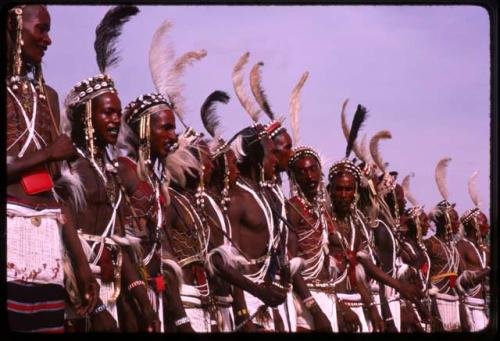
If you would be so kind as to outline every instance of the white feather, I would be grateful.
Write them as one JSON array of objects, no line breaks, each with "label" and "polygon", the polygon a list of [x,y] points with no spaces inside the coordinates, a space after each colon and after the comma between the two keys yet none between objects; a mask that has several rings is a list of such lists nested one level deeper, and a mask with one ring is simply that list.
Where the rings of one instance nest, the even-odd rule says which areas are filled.
[{"label": "white feather", "polygon": [[179,147],[172,153],[167,156],[165,163],[170,180],[171,180],[183,187],[186,185],[186,174],[193,176],[194,174],[198,174],[201,168],[201,164],[189,149],[194,137],[189,137],[184,134],[181,134],[178,139],[178,143]]},{"label": "white feather", "polygon": [[74,207],[77,212],[83,210],[86,205],[85,187],[84,186],[81,177],[77,171],[71,171],[68,166],[68,162],[63,162],[61,165],[61,176],[55,183],[55,190],[63,190],[67,192],[70,196],[66,199],[72,202]]},{"label": "white feather", "polygon": [[479,172],[475,171],[470,177],[468,181],[468,191],[471,198],[471,199],[476,207],[479,207],[480,203],[479,195],[478,194],[476,184],[477,179]]},{"label": "white feather", "polygon": [[435,180],[439,191],[444,200],[448,200],[449,195],[448,191],[447,182],[446,176],[447,178],[447,168],[451,159],[452,158],[442,158],[438,163],[435,169]]},{"label": "white feather", "polygon": [[299,145],[300,141],[299,128],[299,122],[300,100],[300,94],[301,90],[305,83],[309,75],[307,70],[301,77],[299,81],[295,86],[292,91],[290,99],[289,112],[290,110],[290,121],[294,143],[295,145]]},{"label": "white feather", "polygon": [[374,162],[381,171],[384,172],[387,167],[387,164],[383,162],[379,149],[379,141],[382,139],[391,139],[392,137],[391,133],[387,130],[383,130],[378,132],[371,138],[369,146],[370,148],[370,153]]},{"label": "white feather", "polygon": [[402,182],[401,185],[404,191],[404,194],[405,196],[412,205],[414,207],[419,206],[419,204],[417,200],[415,198],[410,191],[410,177],[414,177],[414,173],[410,173],[410,175],[405,176],[405,177]]},{"label": "white feather", "polygon": [[163,265],[172,269],[177,278],[178,282],[178,287],[181,288],[184,283],[183,277],[183,273],[182,269],[175,260],[174,260],[167,258],[162,258],[161,261]]},{"label": "white feather", "polygon": [[175,54],[172,42],[170,40],[168,34],[172,26],[170,21],[166,20],[162,24],[154,33],[150,47],[149,54],[149,66],[153,82],[157,91],[168,97],[168,89],[172,86],[169,83],[168,73],[169,67],[175,58]]},{"label": "white feather", "polygon": [[250,116],[254,122],[258,122],[259,119],[260,109],[254,108],[253,104],[244,88],[244,84],[243,69],[248,62],[249,57],[250,53],[246,52],[241,56],[236,64],[233,69],[232,78],[233,87],[235,91],[237,97],[241,104],[245,110]]}]

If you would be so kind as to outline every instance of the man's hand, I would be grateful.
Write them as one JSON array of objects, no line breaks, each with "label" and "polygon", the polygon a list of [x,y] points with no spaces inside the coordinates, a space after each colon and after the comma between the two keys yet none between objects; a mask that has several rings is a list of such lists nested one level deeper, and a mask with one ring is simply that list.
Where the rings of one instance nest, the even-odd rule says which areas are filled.
[{"label": "man's hand", "polygon": [[309,309],[314,321],[314,329],[315,331],[326,332],[333,332],[330,320],[328,318],[321,309],[316,303]]},{"label": "man's hand", "polygon": [[100,287],[95,278],[89,271],[75,271],[75,274],[79,289],[81,304],[75,306],[76,313],[82,316],[86,315],[92,312],[95,308],[99,298]]},{"label": "man's hand", "polygon": [[401,286],[398,291],[400,292],[403,297],[409,300],[414,303],[420,302],[423,298],[423,294],[421,290],[416,286],[412,284],[406,283],[404,284],[406,285],[401,285]]},{"label": "man's hand", "polygon": [[60,161],[67,160],[71,161],[75,160],[78,156],[77,152],[71,140],[66,134],[62,134],[57,137],[53,143],[46,148],[47,157],[48,161]]},{"label": "man's hand", "polygon": [[381,317],[376,306],[373,305],[369,307],[369,314],[370,320],[372,324],[373,330],[373,332],[382,333],[385,331],[385,323],[384,321]]},{"label": "man's hand", "polygon": [[116,321],[108,311],[105,310],[101,312],[91,316],[92,330],[94,332],[119,332]]},{"label": "man's hand", "polygon": [[340,310],[339,312],[341,316],[338,320],[342,322],[339,326],[340,327],[342,332],[355,332],[360,331],[362,330],[362,326],[360,321],[356,313],[355,313],[349,308],[345,306],[340,305]]},{"label": "man's hand", "polygon": [[256,296],[261,300],[267,305],[271,307],[275,307],[281,304],[286,300],[287,294],[286,290],[273,285],[258,285],[258,292]]}]

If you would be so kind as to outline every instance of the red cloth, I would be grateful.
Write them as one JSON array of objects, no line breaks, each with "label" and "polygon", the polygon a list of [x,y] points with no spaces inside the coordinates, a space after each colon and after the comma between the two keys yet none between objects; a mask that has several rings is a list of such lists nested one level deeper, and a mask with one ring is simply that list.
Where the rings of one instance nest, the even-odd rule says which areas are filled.
[{"label": "red cloth", "polygon": [[155,277],[155,288],[157,293],[159,293],[163,292],[166,288],[163,276],[159,275],[160,276]]},{"label": "red cloth", "polygon": [[98,262],[98,264],[101,268],[101,278],[104,283],[108,283],[113,282],[114,276],[114,271],[112,261],[112,256],[110,251],[105,247],[104,248],[100,258]]}]

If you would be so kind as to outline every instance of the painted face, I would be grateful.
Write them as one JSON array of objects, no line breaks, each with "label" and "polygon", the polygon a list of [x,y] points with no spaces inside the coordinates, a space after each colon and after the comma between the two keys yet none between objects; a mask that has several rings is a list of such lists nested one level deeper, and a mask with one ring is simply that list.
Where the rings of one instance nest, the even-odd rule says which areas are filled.
[{"label": "painted face", "polygon": [[240,173],[239,174],[239,170],[237,166],[237,159],[233,151],[234,150],[229,149],[226,153],[227,166],[229,170],[229,185],[230,187],[234,186]]},{"label": "painted face", "polygon": [[173,146],[177,141],[177,136],[175,132],[176,126],[174,113],[169,108],[158,112],[152,115],[150,124],[151,134],[151,156],[158,158],[166,158],[170,152]]},{"label": "painted face", "polygon": [[320,182],[321,178],[321,166],[315,158],[311,156],[304,156],[299,159],[294,163],[293,168],[293,173],[298,184],[303,193],[308,197],[313,197],[317,194],[318,190],[318,186]]},{"label": "painted face", "polygon": [[116,144],[121,124],[121,103],[116,93],[106,92],[92,99],[92,113],[93,123],[98,142],[103,146]]},{"label": "painted face", "polygon": [[487,237],[489,230],[489,226],[486,215],[482,212],[480,212],[476,219],[481,235],[483,238]]},{"label": "painted face", "polygon": [[264,174],[266,179],[269,180],[274,176],[277,162],[276,154],[274,152],[274,145],[268,137],[263,137],[261,141],[264,151],[263,162]]},{"label": "painted face", "polygon": [[210,158],[210,153],[209,148],[206,142],[204,141],[199,141],[198,144],[198,148],[202,165],[203,165],[203,171],[204,183],[207,184],[210,182],[213,173],[214,167],[212,162]]},{"label": "painted face", "polygon": [[451,209],[449,215],[450,217],[452,230],[453,234],[456,234],[459,230],[460,223],[458,214],[456,210],[455,209]]},{"label": "painted face", "polygon": [[290,135],[284,130],[278,134],[272,140],[274,144],[274,151],[277,159],[277,163],[276,170],[279,172],[285,172],[288,168],[288,162],[292,154],[292,143]]},{"label": "painted face", "polygon": [[354,176],[348,173],[344,173],[334,177],[331,184],[330,189],[330,196],[333,203],[337,211],[342,212],[348,212],[352,203],[353,203],[355,195],[355,180]]},{"label": "painted face", "polygon": [[23,10],[23,22],[22,37],[24,44],[22,48],[22,57],[25,62],[32,64],[37,64],[41,63],[43,57],[48,47],[51,43],[49,35],[51,22],[49,13],[45,7],[38,5],[32,5],[30,6],[26,6]]}]

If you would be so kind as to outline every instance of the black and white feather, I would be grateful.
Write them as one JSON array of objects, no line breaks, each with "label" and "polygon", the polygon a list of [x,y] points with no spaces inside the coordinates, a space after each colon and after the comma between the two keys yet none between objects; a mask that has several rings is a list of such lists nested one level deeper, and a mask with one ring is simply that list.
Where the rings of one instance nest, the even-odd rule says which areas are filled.
[{"label": "black and white feather", "polygon": [[220,118],[216,111],[216,103],[222,103],[227,104],[230,98],[228,94],[224,91],[216,90],[209,95],[204,102],[201,108],[201,118],[204,126],[207,131],[213,138],[221,136],[220,125]]},{"label": "black and white feather", "polygon": [[358,104],[357,109],[353,118],[353,120],[349,134],[346,150],[345,157],[348,158],[351,152],[356,139],[361,128],[366,118],[367,111],[366,108],[361,105]]},{"label": "black and white feather", "polygon": [[96,53],[96,59],[100,72],[104,74],[111,67],[117,64],[120,58],[117,52],[117,40],[121,33],[122,28],[125,23],[129,21],[132,16],[136,15],[139,11],[138,6],[128,5],[120,5],[114,7],[107,12],[99,24],[96,29],[96,36],[94,44],[94,48]]}]

